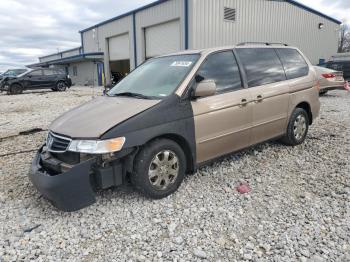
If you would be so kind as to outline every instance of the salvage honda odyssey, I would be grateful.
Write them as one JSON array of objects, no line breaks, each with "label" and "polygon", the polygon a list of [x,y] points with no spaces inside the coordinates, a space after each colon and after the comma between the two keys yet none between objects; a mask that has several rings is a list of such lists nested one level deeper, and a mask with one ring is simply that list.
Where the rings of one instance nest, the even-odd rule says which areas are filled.
[{"label": "salvage honda odyssey", "polygon": [[309,126],[319,114],[319,87],[313,67],[305,56],[296,48],[284,45],[260,44],[250,44],[246,43],[234,47],[189,51],[153,58],[141,65],[121,81],[105,95],[94,99],[62,115],[52,123],[45,143],[39,150],[34,159],[29,174],[31,181],[40,192],[58,208],[65,211],[75,211],[95,202],[95,192],[131,182],[137,190],[147,197],[157,199],[166,197],[178,189],[186,173],[192,173],[200,166],[220,157],[244,148],[269,140],[279,138],[287,145],[299,145],[305,140]]}]

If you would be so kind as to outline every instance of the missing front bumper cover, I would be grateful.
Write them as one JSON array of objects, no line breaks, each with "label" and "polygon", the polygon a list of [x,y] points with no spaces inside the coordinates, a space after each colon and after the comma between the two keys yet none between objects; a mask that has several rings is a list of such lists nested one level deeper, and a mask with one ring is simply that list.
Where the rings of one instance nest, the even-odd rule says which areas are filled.
[{"label": "missing front bumper cover", "polygon": [[37,153],[32,163],[31,168],[29,173],[29,177],[33,184],[44,197],[51,201],[54,206],[63,211],[75,211],[91,205],[95,202],[95,189],[98,188],[104,189],[109,187],[121,185],[123,181],[122,167],[121,163],[105,168],[98,167],[96,158],[92,158],[65,169],[67,171],[62,171],[62,162],[58,161],[53,158],[48,158],[45,152],[44,153],[42,147]]}]

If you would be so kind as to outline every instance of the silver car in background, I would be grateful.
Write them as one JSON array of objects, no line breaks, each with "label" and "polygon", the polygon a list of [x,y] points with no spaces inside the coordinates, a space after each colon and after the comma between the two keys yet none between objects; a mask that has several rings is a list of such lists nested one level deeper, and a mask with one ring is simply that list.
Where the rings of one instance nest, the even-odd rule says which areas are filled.
[{"label": "silver car in background", "polygon": [[345,89],[345,85],[346,83],[343,76],[343,72],[334,70],[327,68],[316,66],[314,66],[318,79],[320,83],[320,95],[325,95],[328,91],[340,89]]}]

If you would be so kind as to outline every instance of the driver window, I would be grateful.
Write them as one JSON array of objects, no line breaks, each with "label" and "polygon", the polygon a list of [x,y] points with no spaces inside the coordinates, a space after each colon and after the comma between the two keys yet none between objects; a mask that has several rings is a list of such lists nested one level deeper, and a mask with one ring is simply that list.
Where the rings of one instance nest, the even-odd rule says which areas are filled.
[{"label": "driver window", "polygon": [[200,82],[204,80],[214,80],[216,84],[217,88],[217,93],[221,93],[233,91],[238,90],[243,88],[240,74],[238,65],[236,60],[232,51],[225,51],[223,52],[215,53],[208,56],[206,60],[197,73],[196,78],[196,82]]}]

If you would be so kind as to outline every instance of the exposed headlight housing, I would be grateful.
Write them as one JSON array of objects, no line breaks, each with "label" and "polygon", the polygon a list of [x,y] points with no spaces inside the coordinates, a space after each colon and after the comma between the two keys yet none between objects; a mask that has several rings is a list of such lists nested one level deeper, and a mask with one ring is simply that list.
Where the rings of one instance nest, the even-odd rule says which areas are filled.
[{"label": "exposed headlight housing", "polygon": [[68,151],[83,153],[90,154],[102,154],[113,153],[121,150],[125,142],[125,137],[118,137],[120,138],[116,138],[107,140],[72,140],[68,148]]}]

